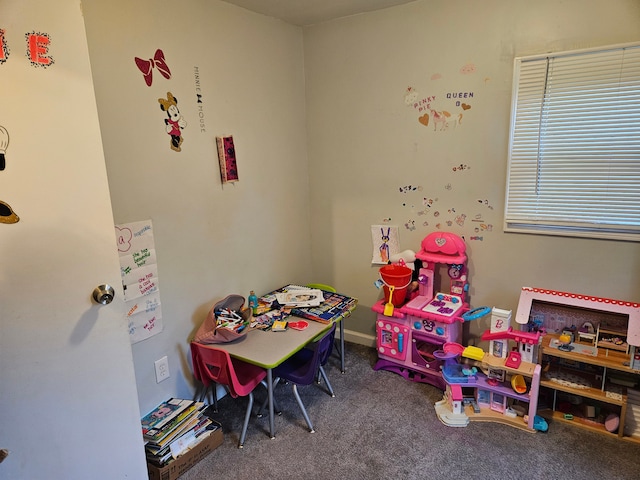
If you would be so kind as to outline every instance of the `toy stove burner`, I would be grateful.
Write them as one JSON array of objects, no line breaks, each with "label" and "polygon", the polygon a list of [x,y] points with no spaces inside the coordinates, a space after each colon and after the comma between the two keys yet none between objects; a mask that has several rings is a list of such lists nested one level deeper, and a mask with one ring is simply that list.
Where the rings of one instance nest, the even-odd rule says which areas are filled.
[{"label": "toy stove burner", "polygon": [[453,295],[449,295],[438,293],[422,310],[425,312],[439,315],[447,317],[452,317],[462,308],[463,304],[462,300],[459,296]]}]

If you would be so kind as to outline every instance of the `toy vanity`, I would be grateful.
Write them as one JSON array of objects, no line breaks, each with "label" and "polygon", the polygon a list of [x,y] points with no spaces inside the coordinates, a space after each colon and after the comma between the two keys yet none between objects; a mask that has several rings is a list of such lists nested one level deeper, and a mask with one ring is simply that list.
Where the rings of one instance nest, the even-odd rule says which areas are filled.
[{"label": "toy vanity", "polygon": [[[419,270],[417,295],[405,301],[406,287],[403,293],[402,285],[388,285],[381,271],[381,277],[385,287],[385,298],[371,307],[376,313],[376,344],[379,359],[373,369],[395,372],[412,381],[431,384],[444,390],[446,383],[442,376],[441,367],[445,364],[448,355],[443,347],[445,343],[461,342],[463,315],[469,311],[468,296],[466,244],[463,239],[453,233],[435,232],[426,236],[421,243],[421,250],[415,253],[415,258],[423,262]],[[442,269],[446,269],[449,279],[449,289],[445,292],[435,292],[436,285],[441,287],[447,278],[439,278]]]}]

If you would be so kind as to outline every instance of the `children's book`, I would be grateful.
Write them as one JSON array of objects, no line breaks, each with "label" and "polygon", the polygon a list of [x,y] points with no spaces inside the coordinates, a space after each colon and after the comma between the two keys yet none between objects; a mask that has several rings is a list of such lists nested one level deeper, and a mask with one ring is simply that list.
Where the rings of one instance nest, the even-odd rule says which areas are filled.
[{"label": "children's book", "polygon": [[191,417],[199,413],[204,407],[204,403],[200,402],[196,402],[183,411],[166,424],[160,428],[152,428],[145,431],[143,430],[144,439],[151,442],[158,442],[170,434],[175,429]]},{"label": "children's book", "polygon": [[156,408],[141,419],[142,428],[144,433],[153,428],[160,429],[185,410],[191,406],[194,402],[190,400],[187,400],[171,398],[157,406]]},{"label": "children's book", "polygon": [[187,432],[195,428],[198,424],[200,419],[197,417],[193,417],[183,422],[175,428],[166,436],[157,442],[148,442],[147,446],[151,448],[161,448],[166,446],[173,442],[177,438],[183,435]]},{"label": "children's book", "polygon": [[357,304],[357,299],[340,294],[331,292],[323,291],[324,301],[318,306],[304,308],[294,307],[291,312],[293,315],[307,319],[327,324],[338,320],[349,315],[355,308]]},{"label": "children's book", "polygon": [[[322,294],[323,300],[319,305],[307,307],[303,307],[295,306],[291,307],[291,314],[303,318],[327,324],[336,321],[347,316],[354,310],[357,305],[357,299],[342,294],[319,290]],[[285,293],[299,293],[302,291],[306,292],[315,290],[296,285],[287,285],[262,297],[271,301],[271,309],[279,308],[280,305],[277,299],[278,294]]]},{"label": "children's book", "polygon": [[277,310],[272,310],[254,317],[250,325],[251,328],[256,328],[260,330],[269,330],[272,326],[275,321],[284,320],[290,316],[290,312],[279,309],[275,309]]},{"label": "children's book", "polygon": [[278,320],[273,323],[272,327],[272,331],[276,332],[281,331],[285,331],[287,328],[288,322],[284,320]]},{"label": "children's book", "polygon": [[290,290],[280,293],[276,293],[276,299],[280,305],[296,307],[303,307],[318,306],[324,301],[323,296],[323,291],[316,289],[300,289],[298,290]]}]

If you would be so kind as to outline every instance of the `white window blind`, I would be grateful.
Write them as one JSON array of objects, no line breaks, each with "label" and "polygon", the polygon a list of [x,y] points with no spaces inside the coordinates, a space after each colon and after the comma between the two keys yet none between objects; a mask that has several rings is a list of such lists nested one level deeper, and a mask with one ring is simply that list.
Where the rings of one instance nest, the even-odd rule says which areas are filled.
[{"label": "white window blind", "polygon": [[594,49],[515,59],[510,146],[505,209],[505,231],[619,239],[640,241],[640,44]]}]

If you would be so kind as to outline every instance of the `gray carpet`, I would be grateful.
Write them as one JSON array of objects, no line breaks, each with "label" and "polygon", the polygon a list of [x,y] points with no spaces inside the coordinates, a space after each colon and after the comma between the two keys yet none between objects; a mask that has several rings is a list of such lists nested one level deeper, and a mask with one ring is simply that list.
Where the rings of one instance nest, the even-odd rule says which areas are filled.
[{"label": "gray carpet", "polygon": [[[373,370],[377,355],[374,349],[348,343],[346,350],[346,374],[340,374],[338,356],[331,357],[326,369],[337,396],[332,399],[323,389],[324,385],[303,387],[299,390],[317,432],[309,433],[289,385],[280,385],[276,391],[276,398],[284,414],[276,419],[276,439],[268,437],[268,418],[251,418],[244,449],[236,448],[247,400],[227,396],[219,401],[219,412],[211,416],[222,424],[225,437],[222,445],[182,476],[179,480],[229,479],[322,479],[326,480],[413,479],[563,479],[640,479],[640,445],[580,429],[564,423],[550,423],[548,433],[531,433],[508,426],[493,423],[471,422],[467,427],[450,427],[443,425],[435,414],[434,403],[442,398],[442,391],[432,386],[411,382],[391,372]],[[256,390],[256,405],[265,397],[264,388]]]}]

